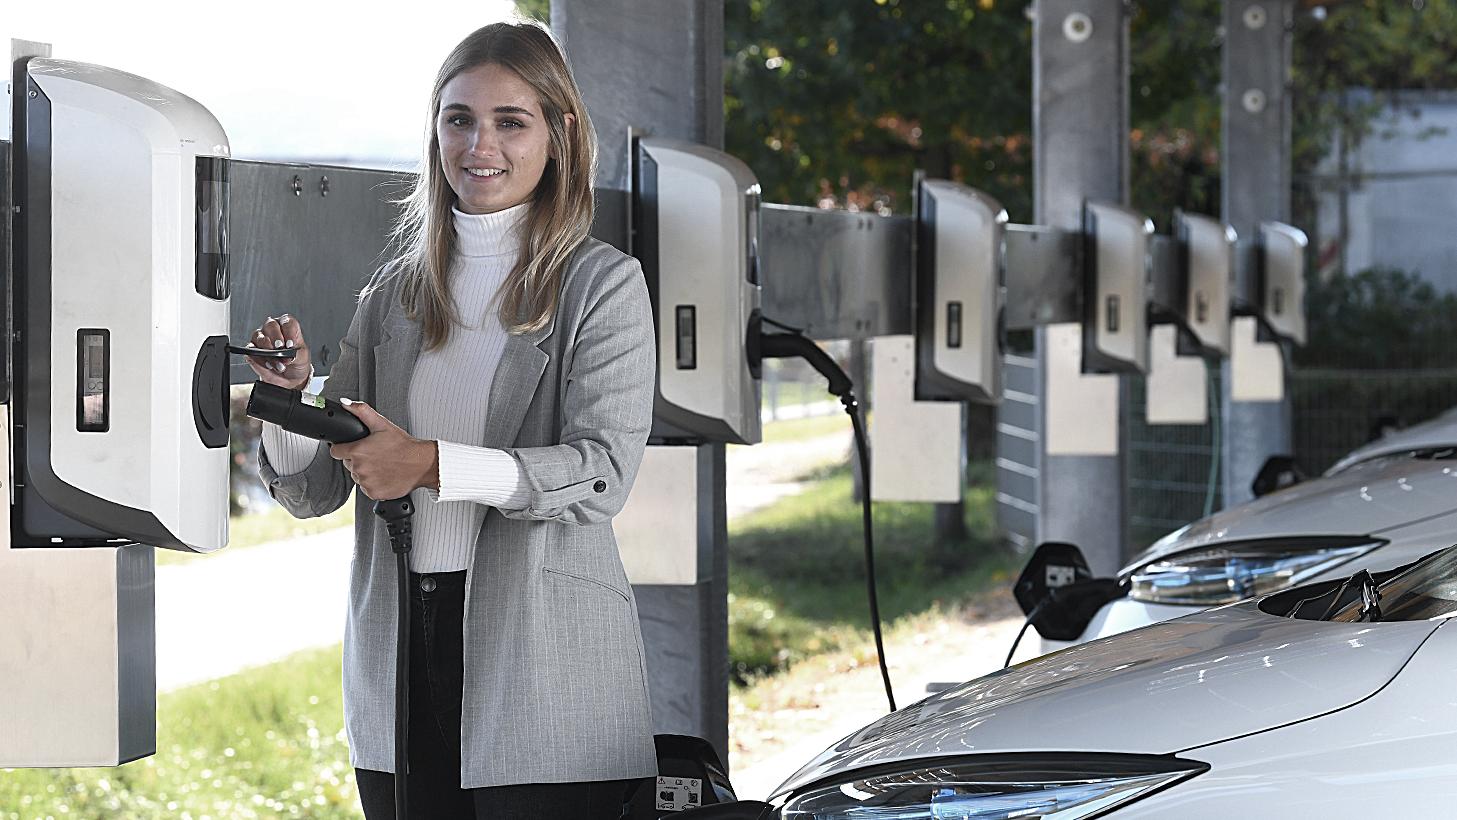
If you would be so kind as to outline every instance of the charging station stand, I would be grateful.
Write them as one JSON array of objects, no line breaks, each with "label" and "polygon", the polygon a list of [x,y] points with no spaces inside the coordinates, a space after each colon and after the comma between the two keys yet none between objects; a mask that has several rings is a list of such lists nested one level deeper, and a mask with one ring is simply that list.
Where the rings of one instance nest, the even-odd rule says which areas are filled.
[{"label": "charging station stand", "polygon": [[[136,544],[114,547],[22,548],[11,545],[8,526],[0,534],[0,651],[0,680],[5,681],[0,707],[0,768],[32,767],[114,766],[155,753],[154,548]],[[9,424],[8,406],[0,406],[0,423]],[[0,449],[9,460],[8,438],[0,436]]]}]

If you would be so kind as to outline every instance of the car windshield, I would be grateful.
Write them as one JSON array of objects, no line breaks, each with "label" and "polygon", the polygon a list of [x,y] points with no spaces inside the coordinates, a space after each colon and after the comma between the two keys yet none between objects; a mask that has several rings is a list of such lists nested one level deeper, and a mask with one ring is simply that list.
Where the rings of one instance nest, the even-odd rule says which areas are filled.
[{"label": "car windshield", "polygon": [[[1379,586],[1381,621],[1411,621],[1444,618],[1457,615],[1457,547],[1450,547],[1420,562],[1401,574],[1389,579]],[[1333,621],[1356,622],[1362,614],[1362,602],[1358,599],[1340,610],[1332,617]]]}]

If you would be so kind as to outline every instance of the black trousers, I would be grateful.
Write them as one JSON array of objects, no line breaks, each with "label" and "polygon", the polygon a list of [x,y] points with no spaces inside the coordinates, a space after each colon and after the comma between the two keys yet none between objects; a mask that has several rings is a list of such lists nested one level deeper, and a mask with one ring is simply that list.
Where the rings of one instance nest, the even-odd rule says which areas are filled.
[{"label": "black trousers", "polygon": [[[580,820],[620,820],[630,796],[650,779],[515,785],[465,790],[460,787],[460,735],[463,665],[462,631],[466,571],[411,575],[410,723],[408,776],[409,820],[547,820],[557,818]],[[356,768],[355,773],[362,807],[367,820],[394,820],[394,774]]]}]

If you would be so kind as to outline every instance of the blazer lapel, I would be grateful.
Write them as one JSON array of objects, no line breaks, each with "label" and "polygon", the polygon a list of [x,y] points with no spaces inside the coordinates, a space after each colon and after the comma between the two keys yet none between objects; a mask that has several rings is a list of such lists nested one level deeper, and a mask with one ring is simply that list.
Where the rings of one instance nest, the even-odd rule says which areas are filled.
[{"label": "blazer lapel", "polygon": [[382,339],[374,348],[375,364],[375,396],[372,403],[377,411],[406,431],[410,431],[408,392],[412,375],[422,346],[422,335],[418,324],[405,318],[402,306],[397,303],[392,307],[385,320]]},{"label": "blazer lapel", "polygon": [[484,446],[501,449],[513,446],[550,357],[538,346],[552,334],[555,318],[554,314],[542,328],[528,333],[508,336],[490,390],[487,419],[484,435]]}]

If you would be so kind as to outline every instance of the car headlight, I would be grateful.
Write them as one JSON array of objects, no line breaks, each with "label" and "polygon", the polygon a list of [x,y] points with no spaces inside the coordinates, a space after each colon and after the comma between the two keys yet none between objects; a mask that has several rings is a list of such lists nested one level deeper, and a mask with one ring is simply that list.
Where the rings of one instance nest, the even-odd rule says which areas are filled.
[{"label": "car headlight", "polygon": [[1299,583],[1379,546],[1381,542],[1362,541],[1355,543],[1351,541],[1295,544],[1280,541],[1201,548],[1180,553],[1152,561],[1131,573],[1129,594],[1132,599],[1151,603],[1213,606],[1273,592]]},{"label": "car headlight", "polygon": [[1098,754],[1017,755],[927,765],[923,760],[918,768],[878,767],[855,774],[853,779],[818,787],[790,798],[781,811],[782,820],[1034,820],[1088,820],[1207,770],[1208,764],[1164,756]]}]

